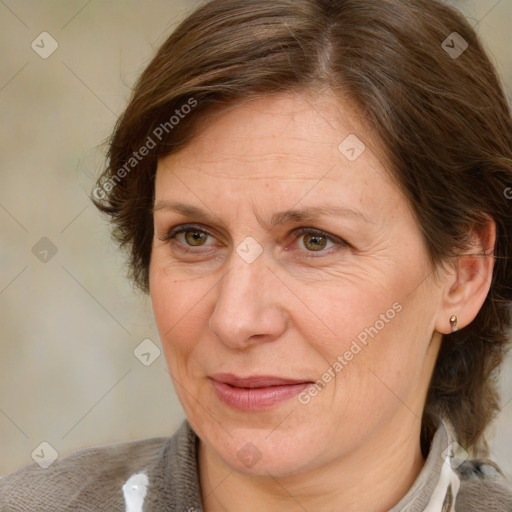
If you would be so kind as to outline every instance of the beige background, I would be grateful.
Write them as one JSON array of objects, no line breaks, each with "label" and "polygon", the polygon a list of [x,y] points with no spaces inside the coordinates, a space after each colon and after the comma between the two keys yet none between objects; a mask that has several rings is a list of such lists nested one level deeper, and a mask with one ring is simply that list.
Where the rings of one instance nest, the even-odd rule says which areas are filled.
[{"label": "beige background", "polygon": [[[172,434],[184,417],[175,395],[162,355],[146,368],[132,353],[146,337],[159,344],[148,299],[134,293],[124,274],[123,260],[109,238],[108,227],[86,198],[102,159],[96,148],[110,133],[116,118],[126,104],[132,83],[172,28],[198,2],[183,0],[83,0],[0,0],[0,103],[1,107],[0,242],[0,475],[31,462],[31,452],[45,440],[62,456],[82,447],[122,440]],[[510,99],[512,86],[512,0],[455,1],[478,29],[504,79]],[[491,433],[494,458],[512,478],[512,363],[509,357],[501,382],[504,406]],[[32,41],[47,30],[60,46],[45,60],[31,48]],[[51,240],[58,252],[43,263],[31,250],[43,236]]]}]

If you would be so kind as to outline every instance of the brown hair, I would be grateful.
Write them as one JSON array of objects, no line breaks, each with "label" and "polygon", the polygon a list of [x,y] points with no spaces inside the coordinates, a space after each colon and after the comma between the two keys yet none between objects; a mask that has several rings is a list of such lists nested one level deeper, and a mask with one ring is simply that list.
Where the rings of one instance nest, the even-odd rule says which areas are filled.
[{"label": "brown hair", "polygon": [[464,248],[468,232],[492,218],[497,225],[496,258],[491,289],[476,319],[464,329],[445,337],[434,369],[422,421],[422,448],[425,455],[440,417],[449,418],[463,446],[485,453],[484,430],[499,408],[495,383],[496,372],[507,347],[507,329],[510,325],[512,225],[512,116],[498,78],[473,29],[459,12],[435,0],[214,0],[203,5],[181,23],[161,47],[139,79],[127,109],[119,119],[109,146],[109,165],[98,181],[91,200],[112,220],[114,237],[129,252],[131,275],[142,291],[149,292],[148,276],[153,234],[152,207],[157,159],[178,150],[192,138],[209,110],[281,91],[329,88],[349,98],[380,140],[390,165],[390,172],[406,195],[420,225],[434,269]]}]

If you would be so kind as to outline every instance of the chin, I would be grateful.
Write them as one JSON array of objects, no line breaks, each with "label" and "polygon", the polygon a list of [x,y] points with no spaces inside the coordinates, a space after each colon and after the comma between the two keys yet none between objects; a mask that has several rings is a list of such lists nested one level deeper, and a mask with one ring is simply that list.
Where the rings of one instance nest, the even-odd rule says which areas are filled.
[{"label": "chin", "polygon": [[210,422],[203,422],[199,428],[190,423],[199,436],[225,465],[238,473],[254,476],[264,476],[285,477],[300,473],[319,464],[322,452],[326,451],[327,442],[325,433],[321,435],[314,434],[314,429],[309,428],[307,424],[296,424],[282,431],[275,428],[279,421],[273,421],[272,427],[260,428],[251,427],[249,418],[243,426],[231,425],[225,429],[216,424],[214,428]]}]

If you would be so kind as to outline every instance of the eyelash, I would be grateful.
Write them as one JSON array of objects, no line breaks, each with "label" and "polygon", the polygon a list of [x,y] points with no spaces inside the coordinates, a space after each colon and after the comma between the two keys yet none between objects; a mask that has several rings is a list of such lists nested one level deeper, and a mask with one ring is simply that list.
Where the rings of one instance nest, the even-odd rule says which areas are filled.
[{"label": "eyelash", "polygon": [[[321,236],[339,247],[351,247],[347,242],[340,238],[318,229],[309,227],[301,227],[294,230],[297,239],[305,235],[314,235]],[[200,226],[194,225],[183,225],[171,229],[164,238],[158,238],[163,242],[169,242],[177,237],[178,234],[194,231],[215,238],[214,236],[205,229]],[[185,244],[181,244],[180,252],[191,253],[196,254],[207,251],[201,246],[197,246],[195,249]],[[324,255],[330,251],[333,247],[317,251],[303,251],[310,254],[308,257],[319,257],[313,255],[317,253]]]}]

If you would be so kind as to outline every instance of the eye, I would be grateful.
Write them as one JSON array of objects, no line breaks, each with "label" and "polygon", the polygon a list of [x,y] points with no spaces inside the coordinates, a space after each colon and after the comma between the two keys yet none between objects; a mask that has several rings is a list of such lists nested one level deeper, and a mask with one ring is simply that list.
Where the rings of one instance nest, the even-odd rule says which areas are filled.
[{"label": "eye", "polygon": [[195,230],[189,230],[182,233],[187,244],[191,246],[200,246],[205,244],[209,235],[203,231]]},{"label": "eye", "polygon": [[302,244],[307,250],[314,251],[320,251],[324,249],[327,245],[329,241],[326,237],[316,233],[309,233],[302,236]]},{"label": "eye", "polygon": [[196,247],[209,246],[214,244],[216,239],[209,233],[203,229],[197,226],[177,226],[169,231],[166,236],[159,240],[166,242],[176,241],[182,246],[181,250],[186,251]]},{"label": "eye", "polygon": [[335,236],[314,228],[301,228],[295,232],[297,243],[300,249],[309,252],[326,252],[330,249],[338,247],[346,247],[349,245],[345,241]]}]

